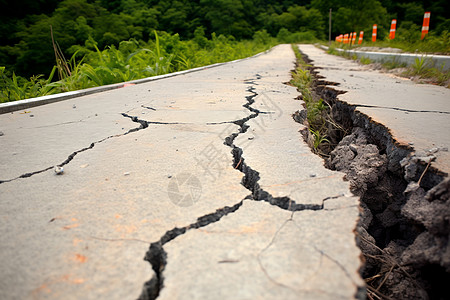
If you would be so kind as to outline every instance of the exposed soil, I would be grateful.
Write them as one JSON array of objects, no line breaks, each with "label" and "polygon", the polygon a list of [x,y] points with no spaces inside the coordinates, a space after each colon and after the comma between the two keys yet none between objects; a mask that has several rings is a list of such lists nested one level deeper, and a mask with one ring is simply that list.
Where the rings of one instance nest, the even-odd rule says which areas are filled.
[{"label": "exposed soil", "polygon": [[[416,153],[411,149],[399,146],[389,133],[387,128],[370,120],[370,118],[356,111],[354,107],[337,99],[342,92],[330,87],[330,83],[322,80],[312,66],[310,71],[315,77],[312,90],[329,104],[332,120],[328,128],[328,137],[333,147],[323,147],[329,149],[326,154],[325,165],[330,169],[344,172],[353,192],[361,198],[361,209],[360,220],[357,230],[357,242],[363,253],[365,261],[361,273],[367,284],[367,299],[450,299],[450,293],[447,287],[450,280],[450,179],[440,172],[430,167],[436,148],[426,153]],[[304,135],[306,141],[310,140],[309,132],[305,131]],[[299,113],[293,118],[299,122]],[[312,64],[305,55],[303,60]],[[331,124],[333,123],[339,124],[339,128]]]}]

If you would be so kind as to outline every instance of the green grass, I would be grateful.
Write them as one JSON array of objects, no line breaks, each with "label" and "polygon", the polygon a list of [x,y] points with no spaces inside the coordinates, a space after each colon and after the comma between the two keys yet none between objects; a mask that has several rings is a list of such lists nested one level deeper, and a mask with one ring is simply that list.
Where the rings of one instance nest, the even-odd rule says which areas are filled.
[{"label": "green grass", "polygon": [[363,57],[362,56],[359,60],[360,63],[364,65],[367,65],[373,63],[373,61],[369,58]]},{"label": "green grass", "polygon": [[439,68],[434,67],[431,60],[422,58],[416,58],[415,63],[408,68],[402,75],[407,76],[416,76],[420,79],[426,79],[428,82],[444,86],[450,89],[450,71],[443,71],[443,67]]},{"label": "green grass", "polygon": [[[409,66],[405,63],[400,62],[395,59],[391,59],[387,60],[382,63],[383,68],[387,70],[391,70],[399,68],[405,68],[407,69],[400,75],[409,77],[414,76],[418,77],[420,79],[424,79],[426,82],[443,86],[450,88],[450,71],[444,71],[443,67],[439,68],[434,67],[431,59],[427,58],[416,58],[414,64]],[[338,51],[335,44],[332,44],[329,48],[327,52],[331,54],[344,57],[350,59],[357,60],[355,56],[346,51]],[[370,59],[362,57],[358,61],[362,64],[366,65],[372,63]]]},{"label": "green grass", "polygon": [[325,101],[312,93],[313,77],[309,70],[311,66],[304,62],[301,54],[296,46],[292,44],[292,48],[296,56],[297,62],[297,68],[293,71],[290,83],[294,86],[298,88],[302,95],[302,99],[305,103],[307,114],[307,119],[310,133],[313,138],[313,144],[312,146],[315,152],[321,155],[325,155],[321,148],[330,143],[330,142],[327,138],[327,124],[329,123],[328,106]]},{"label": "green grass", "polygon": [[[248,41],[236,41],[221,35],[217,36],[213,34],[211,39],[203,39],[200,44],[194,40],[181,41],[177,34],[172,35],[164,32],[158,33],[154,31],[154,40],[144,43],[132,39],[120,42],[119,47],[111,46],[101,50],[97,47],[97,43],[91,38],[86,42],[86,46],[74,46],[70,48],[72,56],[67,62],[55,40],[53,44],[56,58],[56,63],[47,79],[41,75],[33,76],[29,79],[18,76],[4,67],[0,67],[0,102],[7,102],[99,86],[134,80],[193,68],[216,63],[224,62],[251,56],[268,49],[276,44],[275,39],[269,37],[262,42],[261,38]],[[59,78],[55,81],[55,72]]]},{"label": "green grass", "polygon": [[388,48],[386,47],[402,49],[404,52],[417,53],[421,53],[446,54],[450,54],[450,31],[445,31],[439,36],[429,34],[424,40],[420,40],[420,33],[417,38],[413,40],[408,40],[403,35],[397,34],[395,39],[393,40],[386,39],[373,42],[369,40],[364,41],[361,45],[356,44],[352,46],[351,45],[333,42],[332,45],[334,47],[338,47],[344,49],[356,49],[360,47],[373,47]]},{"label": "green grass", "polygon": [[390,70],[398,68],[403,68],[407,67],[406,63],[402,63],[398,61],[395,59],[391,59],[382,63],[383,68]]},{"label": "green grass", "polygon": [[14,71],[10,77],[6,73],[5,67],[0,67],[0,103],[9,101],[13,100],[17,100],[31,98],[41,96],[49,95],[55,93],[57,87],[51,83],[51,81],[56,71],[56,67],[53,68],[51,74],[47,79],[43,79],[41,75],[33,76],[28,80],[18,76],[16,76]]}]

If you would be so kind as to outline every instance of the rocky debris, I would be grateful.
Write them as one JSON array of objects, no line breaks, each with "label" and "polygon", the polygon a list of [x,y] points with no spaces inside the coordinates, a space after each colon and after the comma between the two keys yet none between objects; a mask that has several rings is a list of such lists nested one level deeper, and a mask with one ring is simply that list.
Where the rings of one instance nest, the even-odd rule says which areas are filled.
[{"label": "rocky debris", "polygon": [[401,162],[403,169],[403,179],[388,170],[389,159],[373,141],[373,137],[361,127],[354,127],[350,135],[346,136],[330,154],[330,158],[325,162],[328,167],[346,173],[346,178],[350,183],[353,192],[361,196],[361,217],[358,231],[358,242],[366,260],[362,274],[370,286],[380,286],[376,293],[396,299],[444,299],[446,282],[450,281],[450,179],[444,179],[427,168],[435,158],[433,150],[426,153],[417,153],[404,158]]},{"label": "rocky debris", "polygon": [[426,193],[422,187],[411,195],[409,199],[402,209],[402,214],[408,218],[417,222],[424,226],[426,230],[417,237],[413,244],[407,248],[401,257],[403,264],[408,265],[415,265],[418,267],[424,267],[428,265],[438,266],[450,274],[450,179],[447,178]]},{"label": "rocky debris", "polygon": [[359,195],[363,195],[369,187],[373,187],[377,186],[382,175],[386,172],[387,164],[387,159],[385,154],[379,154],[379,150],[376,145],[369,143],[367,135],[362,128],[357,127],[353,129],[351,134],[345,137],[331,153],[331,157],[326,164],[329,168],[347,173],[346,178],[350,181],[352,190]]}]

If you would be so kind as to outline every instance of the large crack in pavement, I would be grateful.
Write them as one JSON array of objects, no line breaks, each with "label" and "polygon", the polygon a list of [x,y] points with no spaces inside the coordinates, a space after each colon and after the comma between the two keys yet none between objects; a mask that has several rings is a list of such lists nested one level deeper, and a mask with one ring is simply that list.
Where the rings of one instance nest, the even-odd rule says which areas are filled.
[{"label": "large crack in pavement", "polygon": [[163,286],[164,278],[162,273],[167,263],[167,254],[162,246],[191,229],[197,229],[218,221],[223,217],[238,210],[242,205],[244,200],[241,201],[232,206],[227,206],[216,210],[216,212],[199,217],[196,222],[181,228],[176,227],[166,232],[160,239],[160,240],[151,244],[146,254],[144,259],[149,262],[155,274],[150,280],[145,283],[142,293],[138,299],[143,300],[152,300],[157,298]]},{"label": "large crack in pavement", "polygon": [[[343,194],[327,197],[321,200],[322,204],[304,204],[298,203],[286,196],[282,197],[274,197],[268,192],[261,188],[258,182],[260,178],[259,172],[247,165],[243,156],[243,150],[234,144],[234,140],[241,134],[245,133],[250,126],[246,124],[249,120],[256,118],[261,114],[271,112],[262,112],[252,106],[258,94],[255,90],[256,80],[261,79],[260,75],[257,73],[255,79],[243,81],[250,85],[247,90],[251,95],[246,96],[246,102],[243,106],[252,113],[246,117],[230,122],[222,122],[225,123],[233,123],[239,126],[239,130],[226,137],[223,144],[230,147],[233,158],[232,167],[243,173],[241,184],[252,193],[232,206],[227,206],[217,209],[216,212],[199,217],[196,222],[181,228],[176,227],[166,232],[158,241],[151,243],[144,259],[149,262],[154,272],[153,276],[149,281],[145,282],[139,300],[153,300],[157,298],[164,286],[164,279],[163,272],[167,263],[167,254],[163,246],[181,235],[185,234],[188,230],[201,228],[216,222],[220,221],[222,217],[235,212],[241,207],[244,201],[263,201],[284,210],[292,211],[291,220],[295,212],[306,210],[318,211],[319,210],[325,210],[325,201],[335,199],[345,196]],[[133,117],[132,120],[139,122],[146,122]],[[221,124],[223,123],[209,123],[206,125]],[[269,279],[271,279],[267,272],[264,272]]]},{"label": "large crack in pavement", "polygon": [[[374,121],[368,116],[357,110],[357,107],[384,108],[375,106],[361,105],[351,105],[338,99],[338,95],[344,93],[328,86],[336,85],[322,79],[311,61],[304,53],[302,58],[310,65],[309,70],[315,79],[310,90],[329,104],[332,121],[340,125],[340,130],[330,127],[328,132],[329,138],[336,147],[331,149],[325,163],[328,168],[346,173],[346,179],[350,181],[351,191],[360,196],[362,212],[357,229],[356,241],[365,258],[365,264],[360,271],[367,284],[367,294],[369,298],[396,299],[444,299],[447,293],[447,284],[450,279],[450,264],[448,259],[450,199],[450,180],[440,171],[430,166],[438,149],[424,153],[417,153],[411,146],[398,144],[387,127]],[[448,113],[437,111],[421,111],[384,107],[386,109],[391,109],[414,113]],[[294,120],[302,122],[298,116]]]}]

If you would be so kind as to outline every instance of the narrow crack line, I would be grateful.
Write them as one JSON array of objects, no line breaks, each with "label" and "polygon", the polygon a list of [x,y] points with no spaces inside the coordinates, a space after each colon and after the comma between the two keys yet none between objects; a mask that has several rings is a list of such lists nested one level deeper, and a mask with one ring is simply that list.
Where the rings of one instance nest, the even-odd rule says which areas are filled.
[{"label": "narrow crack line", "polygon": [[[148,121],[140,119],[136,116],[132,116],[127,114],[128,113],[122,113],[123,116],[129,118],[134,122],[139,123],[145,128],[152,124],[159,125],[193,125],[197,123],[176,122],[168,122],[152,121]],[[211,122],[205,124],[207,125],[217,125],[230,123],[234,123],[236,121],[226,121],[222,122]]]},{"label": "narrow crack line", "polygon": [[354,107],[376,108],[388,109],[393,110],[408,112],[415,113],[433,113],[446,114],[450,114],[450,112],[443,111],[429,110],[416,110],[406,109],[394,107],[379,106],[373,105],[352,104],[351,104],[348,104]]},{"label": "narrow crack line", "polygon": [[190,124],[192,123],[174,122],[168,122],[150,121],[142,120],[140,119],[136,116],[132,116],[125,113],[122,113],[122,116],[129,118],[134,122],[141,124],[141,125],[143,128],[147,128],[149,124],[163,125],[182,124]]},{"label": "narrow crack line", "polygon": [[45,172],[53,168],[53,165],[52,167],[48,167],[44,169],[37,171],[33,172],[25,173],[17,177],[10,179],[4,180],[0,180],[0,184],[10,182],[18,179],[31,177],[31,176]]},{"label": "narrow crack line", "polygon": [[126,241],[139,242],[147,244],[151,243],[149,241],[141,240],[142,239],[128,238],[104,238],[92,236],[88,236],[92,239],[104,241],[113,242],[119,242]]},{"label": "narrow crack line", "polygon": [[[35,175],[48,171],[54,168],[55,166],[62,167],[66,165],[72,161],[78,154],[91,149],[97,144],[101,143],[107,140],[112,138],[124,136],[131,133],[144,129],[149,126],[144,123],[140,123],[146,121],[141,121],[139,120],[135,121],[132,119],[133,121],[141,124],[141,126],[136,128],[131,129],[126,132],[122,134],[112,135],[97,141],[91,143],[89,146],[73,152],[62,163],[42,169],[37,171],[26,173],[14,178],[5,180],[0,180],[0,184],[5,183],[24,178],[28,178]],[[128,117],[126,114],[121,114],[125,116]]]},{"label": "narrow crack line", "polygon": [[145,108],[151,110],[156,111],[156,109],[148,106],[142,105],[140,106],[143,108]]},{"label": "narrow crack line", "polygon": [[343,271],[347,278],[348,278],[352,281],[355,286],[359,286],[358,285],[354,280],[346,268],[337,260],[332,257],[324,251],[316,247],[316,245],[313,245],[313,248],[323,256],[327,257],[329,259],[333,262]]},{"label": "narrow crack line", "polygon": [[[261,255],[268,249],[273,245],[277,237],[283,228],[290,222],[301,231],[302,231],[298,225],[293,219],[294,212],[292,212],[291,217],[285,221],[275,233],[271,240],[269,244],[260,251],[257,256],[258,263],[262,271],[267,278],[273,283],[278,286],[288,289],[297,293],[301,291],[306,291],[307,289],[301,288],[297,289],[287,285],[279,282],[270,275],[264,266],[261,259]],[[320,258],[319,265],[314,273],[306,281],[302,282],[304,283],[310,282],[312,278],[318,274],[323,263],[323,256],[329,257],[325,253],[321,252]],[[327,294],[332,294],[327,291],[319,289],[316,291]],[[316,247],[314,246],[315,250],[317,251]]]},{"label": "narrow crack line", "polygon": [[192,123],[176,122],[167,122],[151,121],[146,121],[148,125],[149,124],[163,125],[184,124],[194,124]]},{"label": "narrow crack line", "polygon": [[[313,245],[312,245],[315,250],[321,254],[321,257],[324,256],[326,257],[335,263],[345,274],[357,287],[358,285],[353,279],[349,273],[341,263],[332,257],[324,251],[318,248],[317,247],[314,243]],[[291,219],[293,222],[294,226],[295,226],[301,231],[302,231],[301,227],[294,221],[292,216]],[[334,199],[337,197],[329,197],[322,200],[325,201],[330,199]]]},{"label": "narrow crack line", "polygon": [[234,121],[225,121],[221,122],[207,122],[206,125],[216,125],[229,124],[233,124],[236,122]]},{"label": "narrow crack line", "polygon": [[342,210],[350,208],[359,208],[359,205],[355,204],[356,205],[351,205],[337,208],[327,209],[325,208],[322,210],[327,211],[333,211]]},{"label": "narrow crack line", "polygon": [[197,229],[218,222],[222,217],[235,212],[240,208],[245,200],[249,200],[247,196],[246,198],[232,206],[226,206],[215,211],[216,212],[199,217],[196,222],[181,228],[176,227],[168,231],[156,242],[151,243],[149,249],[143,259],[150,263],[155,274],[149,281],[145,283],[142,293],[139,298],[141,300],[153,300],[157,298],[161,290],[164,286],[164,281],[163,272],[167,263],[167,253],[164,249],[164,245],[181,235],[192,229]]},{"label": "narrow crack line", "polygon": [[85,119],[82,119],[82,120],[66,122],[55,124],[40,126],[35,127],[31,128],[28,129],[35,129],[44,128],[60,126],[65,125],[79,123],[84,122]]},{"label": "narrow crack line", "polygon": [[258,263],[260,267],[260,268],[266,277],[273,283],[278,286],[279,286],[292,290],[296,291],[290,287],[289,286],[279,282],[272,278],[263,265],[262,261],[261,260],[261,256],[266,250],[272,246],[276,238],[281,230],[285,227],[288,222],[292,222],[292,215],[291,218],[287,219],[278,229],[275,233],[271,240],[269,244],[260,251],[257,256]]},{"label": "narrow crack line", "polygon": [[88,116],[87,117],[76,121],[72,121],[60,123],[47,125],[40,126],[34,127],[29,127],[26,129],[30,129],[45,128],[58,126],[65,125],[79,123],[84,122],[84,121],[89,119],[95,116],[97,116],[97,114]]}]

